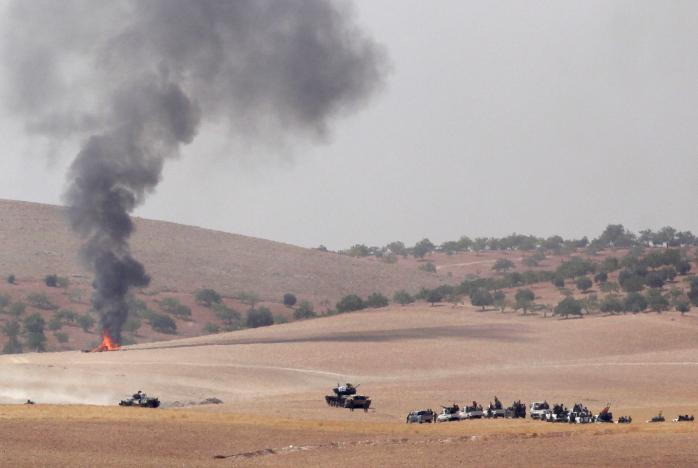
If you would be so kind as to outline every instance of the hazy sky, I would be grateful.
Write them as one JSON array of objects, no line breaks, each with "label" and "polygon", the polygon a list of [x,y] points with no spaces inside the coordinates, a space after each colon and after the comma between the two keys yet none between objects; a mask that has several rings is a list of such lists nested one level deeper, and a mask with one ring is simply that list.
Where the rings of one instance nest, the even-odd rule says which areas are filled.
[{"label": "hazy sky", "polygon": [[[446,1],[364,0],[356,3],[358,20],[370,35],[387,47],[392,69],[384,89],[366,108],[334,124],[331,137],[324,144],[299,144],[286,148],[250,147],[232,143],[218,128],[205,128],[177,161],[169,161],[161,184],[136,215],[196,225],[307,246],[346,247],[354,243],[381,245],[396,239],[411,243],[427,236],[437,243],[464,235],[505,235],[513,232],[568,236],[597,235],[608,222],[621,223],[634,230],[667,225],[698,232],[698,5],[696,1]],[[1,152],[0,197],[60,204],[66,169],[80,142],[67,141],[57,148],[25,135],[19,122],[5,112],[0,117]]]}]

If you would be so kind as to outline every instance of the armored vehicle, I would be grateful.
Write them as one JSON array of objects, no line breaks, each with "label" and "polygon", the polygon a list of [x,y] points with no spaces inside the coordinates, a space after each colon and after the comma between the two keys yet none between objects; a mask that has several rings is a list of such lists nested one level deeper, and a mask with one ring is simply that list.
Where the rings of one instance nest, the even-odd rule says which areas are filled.
[{"label": "armored vehicle", "polygon": [[628,416],[622,416],[618,418],[617,424],[628,424],[632,422],[632,417]]},{"label": "armored vehicle", "polygon": [[359,385],[354,386],[350,383],[346,383],[345,385],[338,385],[332,389],[334,394],[325,396],[325,400],[329,406],[348,408],[352,410],[356,408],[364,409],[364,411],[368,411],[372,400],[367,396],[361,395],[357,395],[357,389]]},{"label": "armored vehicle", "polygon": [[657,415],[653,417],[649,420],[646,422],[653,423],[665,422],[665,418],[662,413],[661,410]]},{"label": "armored vehicle", "polygon": [[344,407],[348,408],[352,411],[355,409],[363,409],[366,413],[371,405],[371,401],[368,396],[360,395],[351,395],[345,398],[344,403]]},{"label": "armored vehicle", "polygon": [[119,406],[133,406],[137,407],[158,408],[160,405],[160,400],[156,397],[149,397],[143,392],[139,390],[138,392],[132,395],[132,397],[125,399],[120,401]]}]

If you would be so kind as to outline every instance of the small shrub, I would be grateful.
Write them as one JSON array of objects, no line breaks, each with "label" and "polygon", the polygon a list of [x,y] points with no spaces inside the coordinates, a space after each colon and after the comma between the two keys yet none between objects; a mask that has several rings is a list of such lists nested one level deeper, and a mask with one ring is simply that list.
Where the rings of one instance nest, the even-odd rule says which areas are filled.
[{"label": "small shrub", "polygon": [[297,300],[296,296],[294,294],[290,293],[286,293],[283,297],[283,304],[288,307],[292,307],[296,304]]},{"label": "small shrub", "polygon": [[177,326],[175,321],[170,317],[166,315],[162,314],[158,314],[153,312],[151,317],[148,320],[149,323],[152,329],[157,332],[167,334],[177,334]]},{"label": "small shrub", "polygon": [[289,321],[287,317],[283,315],[275,315],[274,318],[274,324],[281,324],[288,323],[288,321]]},{"label": "small shrub", "polygon": [[25,342],[27,347],[38,352],[42,352],[46,350],[45,345],[46,337],[44,333],[45,325],[45,321],[41,315],[37,313],[35,313],[25,318],[23,326],[25,335]]},{"label": "small shrub", "polygon": [[601,271],[595,275],[593,280],[597,283],[606,283],[608,280],[608,273],[605,271]]},{"label": "small shrub", "polygon": [[221,303],[222,298],[215,290],[211,289],[199,289],[195,294],[195,298],[196,302],[202,305],[207,307],[211,307],[215,304]]},{"label": "small shrub", "polygon": [[377,292],[375,292],[368,296],[365,302],[366,307],[375,308],[379,308],[388,306],[389,302],[388,298]]},{"label": "small shrub", "polygon": [[437,270],[435,265],[431,262],[427,262],[419,266],[419,270],[431,273],[436,273]]},{"label": "small shrub", "polygon": [[311,318],[316,316],[313,306],[310,302],[306,301],[302,301],[294,312],[294,319],[299,320],[304,319]]},{"label": "small shrub", "polygon": [[56,339],[59,343],[64,344],[68,342],[69,340],[69,336],[67,333],[61,332],[55,332],[53,334]]},{"label": "small shrub", "polygon": [[226,325],[226,329],[229,330],[239,328],[241,317],[240,313],[234,309],[227,307],[225,304],[222,303],[214,305],[213,309],[216,316]]},{"label": "small shrub", "polygon": [[23,315],[26,309],[26,304],[22,302],[15,302],[17,303],[12,303],[8,308],[8,313],[13,316],[16,317]]},{"label": "small shrub", "polygon": [[69,278],[65,277],[57,277],[56,280],[56,286],[65,289],[69,288],[70,282]]},{"label": "small shrub", "polygon": [[88,333],[90,330],[95,324],[95,319],[90,316],[91,315],[86,314],[84,315],[80,315],[77,319],[77,323],[80,328],[85,332]]},{"label": "small shrub", "polygon": [[57,283],[58,279],[57,275],[53,274],[45,276],[45,282],[46,286],[51,287],[57,287]]},{"label": "small shrub", "polygon": [[641,312],[647,309],[648,304],[645,298],[642,294],[636,292],[632,292],[627,294],[623,302],[623,307],[624,311],[628,312],[637,313]]},{"label": "small shrub", "polygon": [[134,315],[130,315],[125,322],[123,327],[123,331],[132,334],[136,334],[142,325],[141,319]]},{"label": "small shrub", "polygon": [[238,297],[239,300],[243,303],[248,305],[252,308],[254,308],[255,304],[259,301],[259,297],[256,293],[252,292],[241,292]]},{"label": "small shrub", "polygon": [[13,285],[16,284],[16,278],[14,274],[9,274],[6,279],[8,283]]},{"label": "small shrub", "polygon": [[355,311],[364,309],[365,307],[364,301],[358,296],[354,294],[350,294],[342,298],[336,305],[337,311],[341,313]]},{"label": "small shrub", "polygon": [[393,301],[398,303],[403,306],[414,302],[414,298],[405,290],[398,290],[400,291],[396,291],[393,297]]},{"label": "small shrub", "polygon": [[272,325],[274,322],[273,316],[270,310],[266,307],[260,307],[257,309],[249,309],[247,316],[247,326],[251,328],[255,328],[259,327]]},{"label": "small shrub", "polygon": [[601,302],[599,308],[602,312],[614,314],[623,312],[624,308],[623,301],[617,295],[611,294],[604,297]]},{"label": "small shrub", "polygon": [[63,326],[63,322],[58,317],[54,316],[49,320],[48,325],[49,330],[54,331],[60,330]]},{"label": "small shrub", "polygon": [[54,313],[54,317],[66,323],[75,324],[78,318],[78,314],[70,309],[62,309]]},{"label": "small shrub", "polygon": [[212,323],[208,323],[203,327],[203,332],[206,334],[215,334],[220,332],[220,326],[216,324]]},{"label": "small shrub", "polygon": [[32,306],[39,309],[46,310],[54,310],[59,307],[52,303],[46,295],[42,293],[32,293],[27,296],[27,302]]},{"label": "small shrub", "polygon": [[175,298],[169,297],[161,300],[159,304],[160,308],[165,312],[176,316],[186,318],[191,317],[192,311],[188,306],[181,304],[179,300]]},{"label": "small shrub", "polygon": [[9,296],[0,294],[0,312],[4,312],[5,307],[6,307],[11,304],[11,300]]}]

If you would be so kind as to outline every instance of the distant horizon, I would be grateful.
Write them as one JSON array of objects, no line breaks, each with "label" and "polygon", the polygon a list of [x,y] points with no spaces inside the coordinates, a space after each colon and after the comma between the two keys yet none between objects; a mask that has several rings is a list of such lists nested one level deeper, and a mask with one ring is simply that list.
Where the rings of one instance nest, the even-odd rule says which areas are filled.
[{"label": "distant horizon", "polygon": [[[407,242],[400,238],[394,239],[383,244],[376,244],[365,241],[358,240],[348,245],[335,247],[324,243],[316,245],[305,245],[295,244],[279,239],[261,237],[248,234],[194,224],[189,224],[171,220],[145,216],[134,216],[134,219],[141,219],[151,221],[170,223],[202,229],[237,235],[312,249],[324,246],[330,251],[339,252],[350,248],[355,245],[364,245],[368,247],[386,247],[389,243],[399,241],[410,247],[423,239],[427,239],[434,243],[437,247],[446,242],[455,241],[465,236],[473,240],[478,238],[499,239],[514,235],[529,236],[545,239],[554,236],[560,236],[566,241],[580,240],[586,237],[590,242],[603,232],[603,230],[596,235],[586,234],[576,237],[570,237],[557,233],[543,234],[519,231],[513,231],[503,235],[487,235],[477,236],[464,233],[449,239],[438,239],[427,236],[417,239],[412,242]],[[630,233],[637,235],[643,230],[648,229],[655,233],[666,227],[674,228],[678,232],[687,232],[694,234],[691,230],[666,224],[659,227],[645,227],[641,229],[632,229],[621,222],[612,222],[605,225],[622,225]],[[59,208],[66,208],[65,205],[27,200],[0,198],[0,202],[13,202],[36,204]],[[662,247],[659,243],[654,247]]]}]

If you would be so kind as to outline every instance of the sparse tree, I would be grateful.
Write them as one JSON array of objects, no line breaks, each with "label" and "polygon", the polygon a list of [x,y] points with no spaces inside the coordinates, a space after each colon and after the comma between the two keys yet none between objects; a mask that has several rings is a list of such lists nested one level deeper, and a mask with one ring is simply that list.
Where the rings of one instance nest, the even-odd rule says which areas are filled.
[{"label": "sparse tree", "polygon": [[437,288],[428,291],[425,299],[428,302],[433,306],[434,306],[434,304],[442,301],[443,299],[443,293]]},{"label": "sparse tree", "polygon": [[552,284],[558,288],[564,288],[565,286],[565,279],[559,276],[555,276],[552,280]]},{"label": "sparse tree", "polygon": [[428,238],[426,238],[416,243],[412,250],[413,250],[413,254],[415,258],[422,258],[434,250],[435,246]]},{"label": "sparse tree", "polygon": [[148,321],[152,329],[157,332],[165,334],[177,334],[177,327],[176,323],[172,318],[167,315],[155,313],[153,312],[149,318]]},{"label": "sparse tree", "polygon": [[336,304],[337,311],[341,313],[361,310],[366,307],[364,301],[358,296],[354,294],[349,295],[345,296]]},{"label": "sparse tree", "polygon": [[590,290],[593,284],[591,279],[588,277],[584,276],[577,279],[576,284],[577,289],[581,291],[583,293],[585,293]]},{"label": "sparse tree", "polygon": [[628,312],[637,313],[641,312],[647,309],[647,302],[644,296],[637,292],[632,292],[627,294],[623,302],[623,307],[624,311]]},{"label": "sparse tree", "polygon": [[535,298],[535,294],[529,289],[526,288],[517,290],[515,295],[516,307],[518,309],[522,309],[526,316],[527,312],[531,307]]},{"label": "sparse tree", "polygon": [[95,323],[95,321],[90,315],[86,314],[84,315],[80,315],[77,319],[77,323],[84,332],[88,333]]},{"label": "sparse tree", "polygon": [[43,352],[47,349],[45,347],[46,337],[44,333],[45,325],[45,321],[41,315],[37,313],[34,313],[24,319],[24,332],[26,337],[25,340],[26,344],[29,348],[38,352]]},{"label": "sparse tree", "polygon": [[296,296],[294,294],[290,293],[286,293],[283,297],[283,304],[288,307],[292,307],[296,304],[297,300]]},{"label": "sparse tree", "polygon": [[514,268],[515,266],[513,262],[505,258],[501,258],[496,260],[495,264],[493,265],[492,270],[493,270],[499,273],[507,271],[510,269]]},{"label": "sparse tree", "polygon": [[32,293],[27,296],[27,302],[32,306],[39,309],[46,310],[51,310],[58,309],[58,306],[52,303],[46,295],[42,293]]},{"label": "sparse tree", "polygon": [[470,297],[471,305],[480,307],[484,311],[486,306],[492,305],[494,303],[494,299],[491,294],[487,289],[480,287],[471,292]]},{"label": "sparse tree", "polygon": [[2,331],[8,338],[8,340],[4,346],[2,352],[4,354],[18,354],[23,352],[22,345],[18,338],[21,330],[21,324],[16,320],[12,320],[2,325]]},{"label": "sparse tree", "polygon": [[605,313],[617,314],[623,312],[624,308],[623,302],[621,300],[617,295],[613,294],[609,294],[602,299],[600,306],[600,310]]},{"label": "sparse tree", "polygon": [[554,315],[559,315],[567,319],[569,315],[582,316],[582,304],[577,300],[572,297],[567,297],[560,301],[554,310]]},{"label": "sparse tree", "polygon": [[691,310],[691,303],[689,299],[686,295],[682,295],[677,297],[674,301],[674,305],[675,309],[683,315]]},{"label": "sparse tree", "polygon": [[206,307],[211,307],[215,304],[221,303],[222,298],[215,290],[208,288],[200,289],[195,293],[195,298],[196,302]]},{"label": "sparse tree", "polygon": [[396,291],[393,297],[393,301],[402,305],[410,304],[410,303],[414,302],[414,298],[405,290],[404,289],[402,290]]},{"label": "sparse tree", "polygon": [[493,295],[493,303],[496,308],[503,314],[508,304],[508,302],[506,298],[506,294],[500,290],[496,290]]},{"label": "sparse tree", "polygon": [[608,273],[605,271],[601,271],[594,276],[594,280],[595,282],[600,284],[605,283],[608,281]]},{"label": "sparse tree", "polygon": [[239,312],[232,308],[228,307],[222,303],[218,303],[213,306],[213,310],[218,319],[224,323],[226,330],[232,330],[236,329],[240,327],[241,316]]},{"label": "sparse tree", "polygon": [[266,326],[273,325],[274,319],[270,309],[263,306],[256,309],[250,309],[247,314],[247,326],[250,328],[254,328]]},{"label": "sparse tree", "polygon": [[259,301],[259,296],[253,292],[250,291],[246,292],[241,292],[238,297],[241,302],[250,306],[250,308],[254,308]]},{"label": "sparse tree", "polygon": [[313,306],[310,302],[306,301],[301,301],[299,305],[295,311],[294,309],[294,319],[299,320],[304,319],[311,318],[316,316]]},{"label": "sparse tree", "polygon": [[54,274],[50,274],[52,275],[47,275],[44,280],[47,287],[57,287],[57,283],[58,277]]},{"label": "sparse tree", "polygon": [[432,262],[428,262],[418,266],[419,270],[424,271],[430,273],[436,273],[437,271],[436,267]]},{"label": "sparse tree", "polygon": [[669,309],[670,305],[669,300],[662,294],[661,290],[657,289],[649,289],[646,293],[645,297],[647,301],[648,307],[655,312],[660,313]]},{"label": "sparse tree", "polygon": [[8,308],[8,312],[11,316],[15,317],[19,317],[24,314],[24,313],[26,309],[26,304],[20,301],[21,302],[16,302],[11,304]]},{"label": "sparse tree", "polygon": [[61,332],[54,332],[53,334],[56,339],[59,343],[64,344],[68,342],[69,340],[69,336],[67,333]]},{"label": "sparse tree", "polygon": [[379,308],[388,306],[389,302],[388,298],[377,292],[375,292],[368,296],[365,302],[366,307],[375,308]]}]

